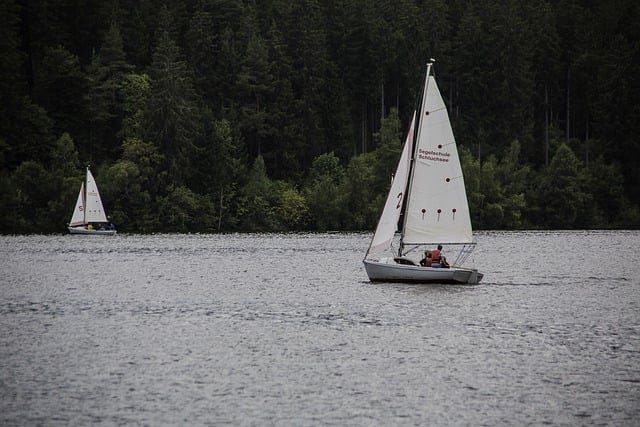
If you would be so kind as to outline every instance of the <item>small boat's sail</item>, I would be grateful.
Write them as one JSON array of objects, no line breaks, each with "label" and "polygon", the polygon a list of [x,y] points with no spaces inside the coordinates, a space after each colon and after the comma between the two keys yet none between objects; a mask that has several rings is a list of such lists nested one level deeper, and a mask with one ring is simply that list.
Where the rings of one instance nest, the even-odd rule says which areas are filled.
[{"label": "small boat's sail", "polygon": [[84,183],[82,183],[81,186],[76,203],[71,220],[69,226],[75,227],[76,226],[84,226],[85,222],[84,216],[85,206],[85,201],[84,203],[85,196],[84,187]]},{"label": "small boat's sail", "polygon": [[368,255],[374,255],[382,253],[388,249],[397,230],[399,218],[405,197],[406,188],[410,167],[411,154],[413,146],[415,119],[415,112],[412,121],[392,183],[387,199],[373,238],[368,251]]},{"label": "small boat's sail", "polygon": [[[430,283],[478,283],[484,276],[475,269],[460,267],[474,246],[469,210],[462,171],[454,137],[446,107],[434,78],[431,74],[432,64],[428,64],[419,114],[414,116],[390,192],[364,262],[370,280],[379,281]],[[457,258],[448,269],[447,264],[436,263],[439,267],[423,267],[407,257],[421,245],[435,246],[440,244],[458,245],[462,247]],[[381,257],[382,253],[389,250],[401,211],[404,215],[400,235],[400,245],[397,256]]]},{"label": "small boat's sail", "polygon": [[87,167],[87,175],[86,180],[87,184],[86,191],[86,211],[85,223],[106,223],[108,222],[95,179]]},{"label": "small boat's sail", "polygon": [[87,167],[85,182],[81,184],[80,190],[68,229],[71,234],[96,234],[111,235],[116,234],[115,227],[109,223],[100,196],[97,185],[93,176]]}]

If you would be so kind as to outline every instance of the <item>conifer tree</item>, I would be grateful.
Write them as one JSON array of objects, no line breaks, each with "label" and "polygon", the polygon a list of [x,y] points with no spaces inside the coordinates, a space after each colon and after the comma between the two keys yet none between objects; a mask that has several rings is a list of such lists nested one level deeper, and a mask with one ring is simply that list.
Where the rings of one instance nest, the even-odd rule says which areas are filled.
[{"label": "conifer tree", "polygon": [[40,161],[45,161],[48,157],[54,139],[51,130],[52,123],[44,110],[33,102],[29,95],[28,81],[24,70],[26,55],[20,49],[20,37],[19,33],[20,15],[20,7],[12,0],[0,3],[0,33],[0,91],[2,98],[0,105],[0,171],[7,172],[14,169],[23,161],[29,159]]},{"label": "conifer tree", "polygon": [[[78,57],[70,52],[65,47],[59,46],[46,48],[38,78],[34,83],[34,93],[36,101],[47,110],[50,116],[54,121],[53,129],[58,136],[67,131],[74,140],[84,140],[88,133],[84,101],[84,95],[87,90],[87,81],[86,74],[82,71]],[[81,151],[87,158],[95,154],[90,146]]]},{"label": "conifer tree", "polygon": [[189,169],[191,158],[195,151],[195,141],[197,137],[199,114],[196,101],[196,97],[192,85],[191,75],[186,64],[181,58],[179,49],[175,42],[170,38],[168,31],[163,31],[159,36],[149,72],[151,80],[151,87],[145,121],[145,139],[154,142],[158,146],[166,161],[166,169],[169,173],[169,178],[177,183],[184,183],[191,173]]},{"label": "conifer tree", "polygon": [[115,158],[116,151],[120,144],[117,138],[123,117],[123,87],[126,76],[134,67],[127,63],[123,49],[123,44],[118,25],[112,23],[105,37],[100,51],[95,54],[88,69],[88,77],[89,87],[87,97],[87,107],[91,125],[90,132],[90,144],[103,153],[108,158]]}]

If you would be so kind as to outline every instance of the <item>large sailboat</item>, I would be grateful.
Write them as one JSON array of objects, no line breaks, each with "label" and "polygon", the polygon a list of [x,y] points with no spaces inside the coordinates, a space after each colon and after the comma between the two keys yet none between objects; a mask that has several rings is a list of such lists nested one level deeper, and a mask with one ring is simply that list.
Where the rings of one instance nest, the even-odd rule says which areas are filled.
[{"label": "large sailboat", "polygon": [[[434,66],[431,61],[427,66],[420,109],[414,115],[382,214],[364,260],[365,269],[370,280],[376,282],[441,283],[478,283],[484,275],[476,269],[461,267],[475,248],[463,175],[456,145],[447,110],[432,72]],[[434,248],[440,245],[445,245],[449,265],[436,263],[429,267],[420,265],[413,257],[420,256],[425,248]],[[395,234],[400,222],[400,237],[397,251],[393,247]]]},{"label": "large sailboat", "polygon": [[112,235],[116,234],[116,229],[108,220],[101,200],[97,185],[89,167],[86,168],[86,179],[81,185],[76,203],[70,223],[68,225],[68,229],[71,234],[104,235]]}]

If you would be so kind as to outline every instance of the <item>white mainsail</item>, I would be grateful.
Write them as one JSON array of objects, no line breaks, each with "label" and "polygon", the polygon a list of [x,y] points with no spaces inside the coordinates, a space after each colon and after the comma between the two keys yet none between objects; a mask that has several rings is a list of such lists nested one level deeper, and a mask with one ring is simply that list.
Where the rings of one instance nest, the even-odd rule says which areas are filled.
[{"label": "white mainsail", "polygon": [[399,218],[402,209],[410,166],[411,154],[413,146],[415,123],[416,118],[414,113],[408,134],[406,138],[404,146],[384,208],[369,248],[368,254],[378,254],[386,251],[389,247],[396,231]]},{"label": "white mainsail", "polygon": [[470,217],[463,176],[455,140],[445,105],[434,77],[427,73],[420,118],[418,122],[417,138],[412,175],[410,181],[402,244],[443,243],[471,243],[473,239]]},{"label": "white mainsail", "polygon": [[105,212],[95,180],[89,169],[87,167],[86,188],[85,215],[85,223],[108,223]]},{"label": "white mainsail", "polygon": [[76,203],[71,220],[68,226],[75,226],[84,225],[84,211],[85,207],[84,198],[85,197],[84,190],[84,183],[82,183],[81,186]]}]

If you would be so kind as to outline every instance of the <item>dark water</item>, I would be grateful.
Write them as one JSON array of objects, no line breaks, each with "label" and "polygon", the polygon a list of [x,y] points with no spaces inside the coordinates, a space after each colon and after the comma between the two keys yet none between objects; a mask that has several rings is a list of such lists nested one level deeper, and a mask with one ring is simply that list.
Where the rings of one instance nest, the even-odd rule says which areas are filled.
[{"label": "dark water", "polygon": [[473,286],[436,286],[369,284],[361,260],[369,241],[369,234],[285,235],[121,235],[114,237],[60,236],[0,236],[0,425],[8,425],[316,425],[638,425],[640,417],[640,232],[564,232],[498,233],[478,233],[475,263],[485,274],[483,283]]}]

